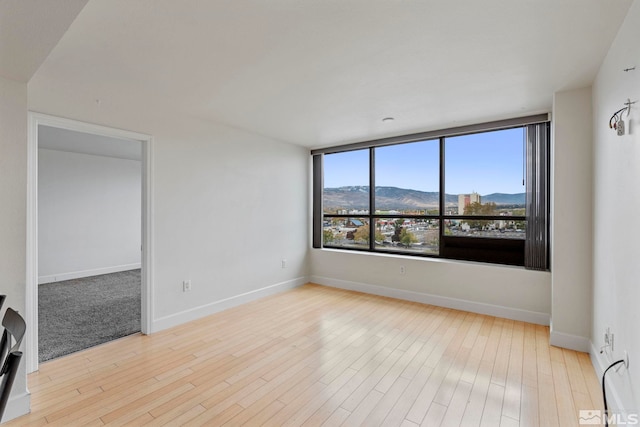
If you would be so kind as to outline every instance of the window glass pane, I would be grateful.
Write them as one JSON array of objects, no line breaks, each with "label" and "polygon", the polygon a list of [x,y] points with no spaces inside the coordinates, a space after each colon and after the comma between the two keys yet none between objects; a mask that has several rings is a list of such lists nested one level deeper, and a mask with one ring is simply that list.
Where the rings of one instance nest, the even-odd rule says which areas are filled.
[{"label": "window glass pane", "polygon": [[445,220],[445,235],[450,236],[473,237],[491,238],[512,239],[517,239],[524,240],[526,233],[526,221],[509,219],[506,215],[504,220]]},{"label": "window glass pane", "polygon": [[406,252],[437,255],[439,251],[439,219],[422,218],[418,219],[412,218],[380,218],[376,220],[375,248],[381,250],[399,252]]},{"label": "window glass pane", "polygon": [[388,214],[439,215],[439,140],[430,140],[419,142],[375,148],[375,208],[377,214]]},{"label": "window glass pane", "polygon": [[324,171],[323,210],[325,214],[369,214],[369,149],[324,155]]},{"label": "window glass pane", "polygon": [[368,249],[369,249],[369,220],[365,217],[356,218],[334,217],[325,217],[323,227],[323,246]]},{"label": "window glass pane", "polygon": [[445,138],[445,183],[446,203],[445,214],[452,215],[520,215],[524,215],[525,198],[523,148],[524,128],[511,129]]}]

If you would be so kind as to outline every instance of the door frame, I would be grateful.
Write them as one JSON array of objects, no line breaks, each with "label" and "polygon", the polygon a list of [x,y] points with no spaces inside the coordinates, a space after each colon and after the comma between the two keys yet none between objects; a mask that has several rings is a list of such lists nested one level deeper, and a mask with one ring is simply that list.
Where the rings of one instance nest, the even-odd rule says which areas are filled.
[{"label": "door frame", "polygon": [[63,129],[140,142],[142,146],[142,219],[141,289],[141,333],[146,334],[152,333],[153,305],[153,258],[152,254],[153,222],[152,160],[153,138],[149,135],[33,112],[28,112],[27,179],[27,222],[26,291],[25,312],[27,321],[26,342],[26,362],[27,374],[38,370],[38,175],[38,126],[43,125]]}]

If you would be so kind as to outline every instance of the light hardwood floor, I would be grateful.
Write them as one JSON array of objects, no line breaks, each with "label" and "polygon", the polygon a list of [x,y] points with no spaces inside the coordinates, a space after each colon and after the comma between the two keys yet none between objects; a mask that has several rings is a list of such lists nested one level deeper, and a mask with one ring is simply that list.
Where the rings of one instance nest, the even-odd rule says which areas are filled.
[{"label": "light hardwood floor", "polygon": [[101,425],[161,425],[374,426],[578,426],[578,409],[602,409],[599,383],[587,354],[549,346],[548,327],[309,284],[150,336],[135,335],[40,365],[40,371],[27,377],[32,397],[32,413],[5,424],[9,426],[22,425],[96,426]]}]

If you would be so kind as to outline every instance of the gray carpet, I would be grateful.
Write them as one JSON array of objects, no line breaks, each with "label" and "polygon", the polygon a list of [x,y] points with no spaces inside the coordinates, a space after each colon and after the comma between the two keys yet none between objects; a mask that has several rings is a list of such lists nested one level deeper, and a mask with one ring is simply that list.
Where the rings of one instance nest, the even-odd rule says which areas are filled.
[{"label": "gray carpet", "polygon": [[140,269],[40,285],[38,298],[39,308],[39,361],[42,362],[132,334],[140,331],[141,305],[141,274]]}]

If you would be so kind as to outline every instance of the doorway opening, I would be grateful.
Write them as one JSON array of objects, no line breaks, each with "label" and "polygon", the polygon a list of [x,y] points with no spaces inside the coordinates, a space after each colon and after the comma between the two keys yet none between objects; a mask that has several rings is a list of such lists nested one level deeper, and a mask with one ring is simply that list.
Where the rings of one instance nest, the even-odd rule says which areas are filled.
[{"label": "doorway opening", "polygon": [[151,315],[150,272],[150,194],[149,183],[151,137],[144,135],[31,112],[29,130],[27,304],[28,333],[27,346],[27,372],[36,371],[39,363],[137,332],[149,333]]}]

